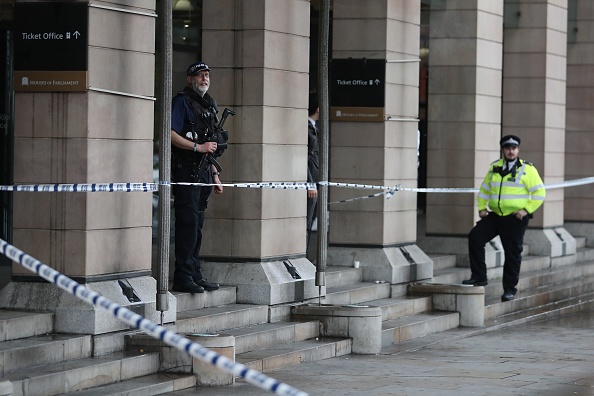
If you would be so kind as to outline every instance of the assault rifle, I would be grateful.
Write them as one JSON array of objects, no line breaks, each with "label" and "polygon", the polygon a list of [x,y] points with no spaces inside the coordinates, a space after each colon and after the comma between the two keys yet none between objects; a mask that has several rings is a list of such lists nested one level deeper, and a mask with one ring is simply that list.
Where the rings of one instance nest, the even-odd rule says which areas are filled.
[{"label": "assault rifle", "polygon": [[[223,169],[217,160],[223,153],[228,146],[227,142],[229,137],[229,132],[223,129],[225,123],[229,115],[235,116],[237,112],[225,107],[220,122],[217,118],[216,113],[214,114],[215,122],[215,128],[209,129],[206,133],[202,135],[199,144],[203,144],[206,142],[217,142],[217,150],[213,153],[205,153],[202,158],[198,166],[197,176],[201,175],[211,164],[216,168],[219,173]],[[204,115],[210,116],[210,114],[206,113]]]}]

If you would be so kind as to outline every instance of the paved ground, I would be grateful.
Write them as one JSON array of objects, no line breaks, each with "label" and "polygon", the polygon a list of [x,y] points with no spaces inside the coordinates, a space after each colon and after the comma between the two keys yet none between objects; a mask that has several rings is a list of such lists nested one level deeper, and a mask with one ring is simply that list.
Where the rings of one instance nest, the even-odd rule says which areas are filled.
[{"label": "paved ground", "polygon": [[[312,395],[367,395],[371,396],[390,395],[521,395],[572,396],[594,395],[594,313],[584,313],[485,333],[459,339],[461,333],[453,331],[410,344],[384,348],[379,356],[354,355],[326,360],[270,373],[269,375]],[[270,394],[243,382],[224,388],[202,388],[198,390],[176,392],[175,395],[261,395]]]}]

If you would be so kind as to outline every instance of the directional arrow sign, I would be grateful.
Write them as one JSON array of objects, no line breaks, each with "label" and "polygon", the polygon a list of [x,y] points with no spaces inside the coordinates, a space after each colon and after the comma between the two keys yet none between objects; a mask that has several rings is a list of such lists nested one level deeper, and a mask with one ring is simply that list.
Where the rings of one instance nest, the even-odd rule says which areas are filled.
[{"label": "directional arrow sign", "polygon": [[381,59],[332,59],[331,64],[330,86],[331,102],[330,116],[333,121],[367,121],[380,122],[384,121],[385,85],[381,82],[385,81],[385,60]]}]

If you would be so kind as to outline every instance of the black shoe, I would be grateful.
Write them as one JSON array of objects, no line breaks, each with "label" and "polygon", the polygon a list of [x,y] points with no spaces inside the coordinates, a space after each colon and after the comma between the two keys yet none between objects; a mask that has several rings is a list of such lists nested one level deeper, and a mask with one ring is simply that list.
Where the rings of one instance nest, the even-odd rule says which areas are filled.
[{"label": "black shoe", "polygon": [[191,294],[198,293],[203,293],[205,289],[205,288],[192,282],[188,283],[182,284],[178,284],[174,283],[172,290],[178,292],[193,293]]},{"label": "black shoe", "polygon": [[501,301],[504,302],[511,301],[515,299],[515,294],[514,294],[510,292],[505,292],[501,297]]},{"label": "black shoe", "polygon": [[201,287],[208,291],[213,291],[219,289],[219,287],[220,287],[218,283],[208,282],[206,278],[203,278],[198,281],[195,281],[196,284]]},{"label": "black shoe", "polygon": [[462,281],[462,284],[465,285],[480,286],[484,286],[488,285],[488,281],[479,281],[475,279],[472,278],[467,280]]}]

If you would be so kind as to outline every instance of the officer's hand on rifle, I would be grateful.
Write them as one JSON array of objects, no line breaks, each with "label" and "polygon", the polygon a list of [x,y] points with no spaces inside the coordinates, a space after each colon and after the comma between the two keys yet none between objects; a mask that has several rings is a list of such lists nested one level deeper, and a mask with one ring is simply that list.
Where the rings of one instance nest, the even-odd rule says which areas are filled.
[{"label": "officer's hand on rifle", "polygon": [[214,153],[217,149],[217,143],[215,142],[206,142],[203,144],[196,144],[197,150],[195,150],[201,153]]}]

